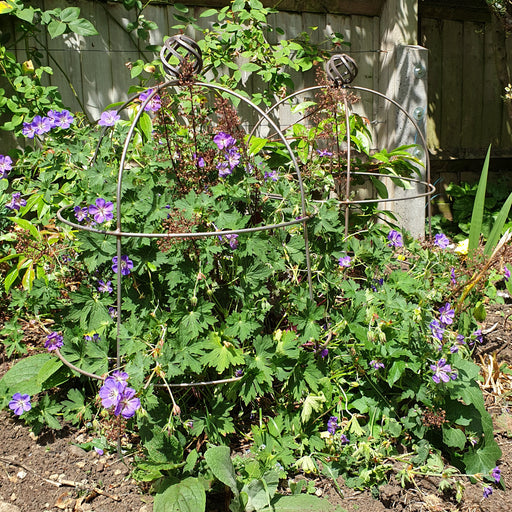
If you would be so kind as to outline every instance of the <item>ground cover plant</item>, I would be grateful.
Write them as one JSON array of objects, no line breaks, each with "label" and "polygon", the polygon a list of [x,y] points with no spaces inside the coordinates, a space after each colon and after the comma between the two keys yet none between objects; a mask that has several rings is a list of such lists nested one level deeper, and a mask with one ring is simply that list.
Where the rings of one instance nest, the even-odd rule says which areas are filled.
[{"label": "ground cover plant", "polygon": [[[61,428],[63,423],[89,424],[95,439],[83,448],[135,453],[134,477],[152,487],[156,510],[204,510],[207,494],[229,488],[232,510],[329,510],[328,505],[312,494],[312,488],[287,481],[296,473],[321,474],[357,488],[375,488],[397,472],[404,485],[413,484],[419,475],[440,475],[442,490],[452,490],[460,497],[465,482],[479,483],[486,498],[500,482],[499,450],[477,380],[480,369],[470,356],[482,337],[478,322],[483,319],[486,298],[496,298],[496,287],[511,277],[508,266],[499,267],[499,243],[484,257],[474,246],[468,258],[441,232],[426,244],[413,239],[393,225],[393,218],[371,206],[353,212],[350,235],[345,237],[345,209],[340,207],[340,182],[346,169],[342,149],[348,138],[357,148],[353,164],[393,174],[395,180],[412,175],[418,163],[405,148],[383,148],[377,153],[370,151],[371,132],[361,117],[352,114],[348,128],[343,120],[343,92],[333,87],[307,105],[306,117],[315,122],[291,127],[284,141],[273,135],[250,136],[229,95],[197,84],[185,58],[177,89],[135,87],[131,104],[107,106],[96,126],[62,108],[40,109],[24,117],[18,134],[27,141],[26,148],[1,157],[2,301],[9,318],[2,332],[7,355],[24,355],[18,319],[32,319],[48,332],[41,352],[21,359],[0,381],[0,405],[29,423],[35,431]],[[261,3],[235,3],[216,14],[225,18],[262,23]],[[124,232],[188,236],[125,237],[118,247],[112,232],[121,227]],[[76,227],[57,221],[58,209],[62,215]],[[83,372],[66,366],[57,353]],[[119,160],[126,162],[121,181]],[[387,191],[374,183],[382,197]],[[302,175],[305,203],[299,186]],[[284,223],[290,226],[259,229]]]}]

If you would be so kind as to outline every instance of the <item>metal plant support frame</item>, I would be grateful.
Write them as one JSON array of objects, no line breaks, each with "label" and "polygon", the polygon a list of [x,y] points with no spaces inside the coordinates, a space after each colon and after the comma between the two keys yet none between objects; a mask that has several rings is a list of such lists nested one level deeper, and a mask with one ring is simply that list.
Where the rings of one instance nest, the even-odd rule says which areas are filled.
[{"label": "metal plant support frame", "polygon": [[[312,271],[308,239],[307,222],[316,215],[307,212],[304,188],[301,172],[295,156],[283,132],[270,116],[273,111],[285,102],[302,93],[324,89],[326,86],[315,86],[295,92],[277,103],[266,112],[242,95],[216,84],[201,82],[193,82],[194,86],[209,88],[214,91],[230,95],[245,103],[259,115],[259,119],[249,136],[249,142],[258,126],[265,121],[271,126],[284,145],[290,157],[298,182],[301,200],[301,216],[295,220],[269,225],[224,231],[156,233],[136,232],[124,232],[122,228],[121,206],[122,196],[122,183],[128,149],[136,126],[147,104],[161,91],[170,87],[181,86],[182,63],[191,62],[194,75],[200,72],[202,67],[202,59],[200,49],[195,41],[184,35],[178,35],[167,39],[160,53],[162,63],[173,79],[153,88],[153,92],[142,102],[130,126],[122,151],[118,174],[116,194],[116,230],[102,230],[78,224],[65,218],[63,212],[73,207],[73,204],[62,208],[57,212],[58,220],[75,229],[92,233],[116,237],[117,262],[122,260],[122,238],[158,238],[162,239],[181,238],[200,238],[233,234],[248,234],[259,231],[279,229],[294,225],[302,224],[305,243],[305,250],[307,277],[310,298],[313,299]],[[407,200],[431,195],[436,189],[430,184],[430,169],[426,141],[413,118],[395,101],[376,91],[348,85],[357,74],[357,67],[353,59],[345,55],[334,55],[327,64],[327,72],[335,87],[371,92],[389,101],[402,111],[415,127],[420,137],[427,161],[427,183],[411,178],[399,178],[409,182],[424,185],[428,190],[424,193],[400,199]],[[121,350],[122,274],[118,268],[117,277],[117,292],[116,309],[117,313],[116,360],[116,370],[121,368]],[[220,384],[238,381],[243,377],[235,377],[204,382],[166,383],[155,385],[170,388],[182,388]],[[346,197],[350,197],[350,175],[364,175],[380,177],[390,177],[386,174],[362,172],[351,172],[350,164],[351,152],[351,144],[347,143],[347,172]],[[350,206],[356,204],[393,201],[398,199],[379,199],[352,201],[347,199],[338,201],[345,208],[345,236],[348,236],[348,218]],[[56,354],[64,364],[74,371],[91,378],[104,381],[105,377],[84,370],[69,362],[57,348]],[[349,127],[349,107],[346,95],[344,95],[345,121]],[[120,112],[133,102],[140,94],[136,94],[116,110]],[[99,148],[107,128],[101,133],[97,148],[92,158],[91,163],[96,159]],[[168,63],[171,57],[180,60],[178,66]],[[284,199],[280,196],[270,196],[271,199]]]}]

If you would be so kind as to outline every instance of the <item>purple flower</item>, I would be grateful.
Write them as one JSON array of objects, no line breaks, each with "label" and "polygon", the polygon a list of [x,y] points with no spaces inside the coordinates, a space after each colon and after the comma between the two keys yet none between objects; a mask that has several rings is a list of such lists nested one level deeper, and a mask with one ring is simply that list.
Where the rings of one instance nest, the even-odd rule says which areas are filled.
[{"label": "purple flower", "polygon": [[388,246],[391,247],[403,247],[403,242],[402,235],[398,232],[396,230],[392,229],[389,233],[387,237],[388,241]]},{"label": "purple flower", "polygon": [[455,314],[455,312],[451,307],[450,303],[446,303],[445,306],[444,306],[439,309],[440,317],[441,324],[444,326],[452,324]]},{"label": "purple flower", "polygon": [[97,198],[94,205],[90,205],[88,209],[89,214],[93,216],[94,220],[99,224],[113,219],[113,202],[107,202],[102,198]]},{"label": "purple flower", "polygon": [[465,339],[463,335],[459,334],[456,336],[456,340],[459,345],[465,344]]},{"label": "purple flower", "polygon": [[331,416],[328,421],[327,424],[327,431],[332,435],[334,435],[336,431],[339,427],[337,423],[338,422],[338,418],[335,416]]},{"label": "purple flower", "polygon": [[238,378],[243,376],[243,372],[244,373],[242,369],[237,369],[235,372],[235,377],[239,377]]},{"label": "purple flower", "polygon": [[455,285],[457,282],[455,273],[455,269],[452,267],[450,271],[451,283]]},{"label": "purple flower", "polygon": [[63,346],[63,339],[62,335],[61,335],[56,332],[53,332],[48,335],[46,340],[45,343],[45,347],[49,351],[53,351]]},{"label": "purple flower", "polygon": [[213,140],[214,142],[220,150],[224,149],[228,149],[231,146],[235,144],[236,140],[229,134],[225,132],[218,132],[220,133],[216,134]]},{"label": "purple flower", "polygon": [[265,171],[264,174],[264,179],[266,182],[269,178],[270,179],[275,182],[278,181],[279,177],[278,172],[274,170],[272,171]]},{"label": "purple flower", "polygon": [[483,498],[488,498],[493,492],[493,491],[492,487],[488,486],[483,488]]},{"label": "purple flower", "polygon": [[495,482],[498,483],[500,482],[501,476],[501,471],[497,465],[492,471],[491,474],[492,478],[494,478]]},{"label": "purple flower", "polygon": [[74,211],[75,218],[76,218],[78,222],[81,222],[85,220],[88,216],[88,208],[86,207],[82,208],[78,206],[75,206],[73,211]]},{"label": "purple flower", "polygon": [[12,169],[12,159],[8,156],[0,155],[0,179],[3,179],[7,177],[7,172]]},{"label": "purple flower", "polygon": [[229,243],[231,249],[234,250],[238,247],[238,234],[227,234],[229,235],[225,235],[225,237]]},{"label": "purple flower", "polygon": [[[161,107],[161,99],[159,95],[155,94],[144,107],[144,110],[154,112],[158,111]],[[139,99],[142,103],[148,99],[153,93],[153,89],[151,88],[144,92],[139,95]]]},{"label": "purple flower", "polygon": [[112,374],[109,378],[110,378],[122,383],[127,381],[129,379],[129,375],[127,373],[120,370],[115,370]]},{"label": "purple flower", "polygon": [[98,125],[103,126],[113,126],[117,123],[116,122],[120,120],[120,116],[117,112],[116,110],[109,110],[102,113],[98,122]]},{"label": "purple flower", "polygon": [[329,151],[326,149],[321,150],[317,149],[316,151],[320,157],[328,157],[332,156],[333,153]]},{"label": "purple flower", "polygon": [[[133,263],[126,254],[121,256],[120,268],[121,274],[125,276],[130,274],[131,269],[133,269]],[[116,256],[111,259],[113,263],[112,268],[113,272],[116,273],[118,272],[118,260],[117,256]]]},{"label": "purple flower", "polygon": [[84,337],[85,341],[93,341],[95,342],[100,340],[101,339],[98,333],[92,333],[90,334],[85,334]]},{"label": "purple flower", "polygon": [[504,278],[505,282],[508,282],[511,276],[511,272],[507,266],[505,264],[504,271]]},{"label": "purple flower", "polygon": [[435,237],[434,244],[439,247],[439,248],[444,249],[448,247],[450,243],[450,241],[446,236],[446,235],[442,233],[440,234],[436,234]]},{"label": "purple flower", "polygon": [[385,367],[384,363],[375,360],[371,360],[369,364],[370,366],[376,370],[377,370],[385,368]]},{"label": "purple flower", "polygon": [[32,125],[37,135],[41,135],[48,132],[52,129],[52,124],[51,120],[47,117],[42,117],[38,115],[37,114],[32,121]]},{"label": "purple flower", "polygon": [[349,444],[349,440],[345,434],[341,434],[340,436],[340,440],[342,445],[346,445]]},{"label": "purple flower", "polygon": [[320,352],[320,356],[324,359],[325,358],[328,356],[329,350],[327,348],[323,348]]},{"label": "purple flower", "polygon": [[120,382],[110,377],[107,377],[99,391],[99,395],[102,401],[102,406],[107,409],[113,406],[116,408],[126,387],[126,383]]},{"label": "purple flower", "polygon": [[455,380],[457,377],[457,372],[453,371],[450,365],[446,363],[446,359],[442,358],[434,365],[430,365],[430,368],[434,374],[432,377],[433,381],[438,384],[442,381],[446,383],[450,380]]},{"label": "purple flower", "polygon": [[[67,110],[62,110],[61,112],[51,111],[48,113],[48,117],[52,120],[53,127],[61,128],[64,129],[68,129],[73,122],[74,122],[74,118],[72,114]],[[53,114],[53,120],[50,114],[50,112],[54,113]]]},{"label": "purple flower", "polygon": [[453,353],[458,353],[459,349],[459,346],[458,345],[454,345],[450,347],[450,351],[453,355]]},{"label": "purple flower", "polygon": [[11,210],[15,210],[19,211],[21,207],[22,207],[26,206],[26,202],[22,197],[21,199],[21,195],[19,192],[16,192],[12,193],[11,201],[5,205],[5,207]]},{"label": "purple flower", "polygon": [[30,396],[27,394],[22,395],[19,393],[14,393],[11,400],[9,403],[9,408],[13,411],[15,415],[20,416],[25,412],[31,410]]},{"label": "purple flower", "polygon": [[118,416],[120,414],[126,419],[133,417],[137,409],[139,409],[141,404],[139,399],[135,396],[136,394],[135,390],[129,387],[125,387],[119,399],[114,411],[114,415]]},{"label": "purple flower", "polygon": [[228,162],[219,162],[216,167],[217,167],[219,176],[220,178],[224,178],[227,176],[232,174],[232,169],[229,168],[229,166]]},{"label": "purple flower", "polygon": [[110,305],[108,309],[110,317],[113,319],[117,318],[117,309],[111,306]]},{"label": "purple flower", "polygon": [[98,291],[102,293],[112,293],[113,290],[111,281],[104,282],[103,280],[99,280],[98,283]]},{"label": "purple flower", "polygon": [[30,123],[24,122],[23,125],[22,134],[28,138],[33,139],[35,135],[35,128],[32,123]]},{"label": "purple flower", "polygon": [[100,448],[96,447],[94,447],[95,452],[100,456],[102,456],[104,454],[104,450]]},{"label": "purple flower", "polygon": [[339,266],[343,268],[344,267],[350,267],[351,265],[351,257],[347,255],[348,256],[340,257],[339,260]]},{"label": "purple flower", "polygon": [[483,335],[481,329],[478,329],[472,333],[472,337],[473,335],[478,343],[483,343]]},{"label": "purple flower", "polygon": [[238,148],[233,147],[228,150],[226,154],[227,160],[227,162],[231,170],[232,170],[239,164],[241,156],[237,149]]},{"label": "purple flower", "polygon": [[444,329],[442,325],[440,324],[438,320],[434,319],[435,320],[432,320],[429,326],[433,337],[440,341],[442,341],[443,337]]},{"label": "purple flower", "polygon": [[380,279],[375,278],[374,280],[374,284],[371,285],[372,290],[375,292],[377,292],[378,291],[377,286],[381,287],[383,284],[383,278],[378,278]]}]

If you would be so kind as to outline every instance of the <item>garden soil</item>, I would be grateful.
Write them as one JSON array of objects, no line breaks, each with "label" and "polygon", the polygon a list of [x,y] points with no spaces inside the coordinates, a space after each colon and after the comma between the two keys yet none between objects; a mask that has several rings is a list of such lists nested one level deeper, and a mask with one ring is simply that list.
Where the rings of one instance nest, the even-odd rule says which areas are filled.
[{"label": "garden soil", "polygon": [[[151,496],[131,477],[129,461],[120,461],[115,454],[100,455],[94,451],[86,452],[76,445],[89,440],[87,431],[65,426],[61,431],[44,431],[37,437],[19,419],[13,418],[9,412],[1,411],[0,416],[0,512],[86,512],[149,512],[153,509]],[[341,495],[330,481],[323,479],[315,481],[316,494],[350,512],[380,512],[385,510],[435,512],[455,511],[474,512],[503,512],[512,510],[512,376],[503,371],[503,364],[512,370],[512,306],[508,304],[503,306],[491,306],[484,327],[484,341],[475,354],[477,361],[482,364],[483,387],[488,409],[493,416],[497,441],[503,452],[499,465],[502,472],[502,479],[509,488],[495,488],[493,494],[485,500],[482,496],[482,485],[467,483],[463,500],[458,504],[453,492],[439,493],[438,488],[439,481],[434,478],[418,478],[414,484],[403,489],[392,475],[389,482],[373,492],[349,489],[340,481]],[[208,498],[208,512],[228,512],[228,498],[216,495]],[[27,338],[31,338],[31,344],[41,346],[32,332],[27,327]],[[4,360],[0,367],[0,376],[13,364]]]}]

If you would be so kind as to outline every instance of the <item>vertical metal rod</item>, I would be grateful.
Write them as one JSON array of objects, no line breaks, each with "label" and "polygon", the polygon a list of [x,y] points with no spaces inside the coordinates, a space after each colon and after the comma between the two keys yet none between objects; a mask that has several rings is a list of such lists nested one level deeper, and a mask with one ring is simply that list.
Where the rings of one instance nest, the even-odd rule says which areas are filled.
[{"label": "vertical metal rod", "polygon": [[351,159],[351,135],[350,126],[349,109],[348,104],[347,95],[345,90],[343,90],[343,97],[345,112],[345,117],[347,145],[347,169],[345,199],[347,202],[345,205],[345,241],[348,237],[349,223],[349,209],[350,187]]}]

